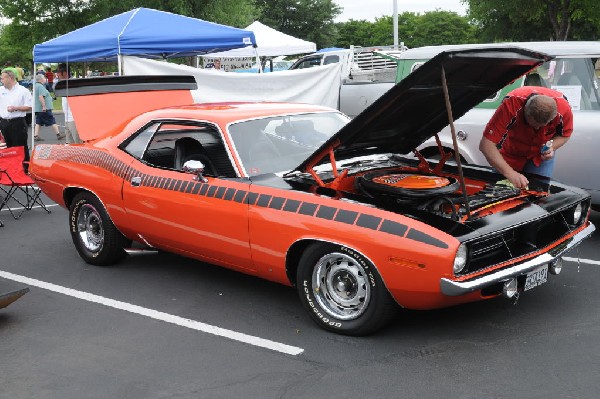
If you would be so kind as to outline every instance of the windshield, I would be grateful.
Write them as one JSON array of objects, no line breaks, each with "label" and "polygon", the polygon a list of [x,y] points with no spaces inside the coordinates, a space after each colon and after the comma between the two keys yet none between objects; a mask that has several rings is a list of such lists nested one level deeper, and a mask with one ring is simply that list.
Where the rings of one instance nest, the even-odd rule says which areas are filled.
[{"label": "windshield", "polygon": [[567,98],[573,110],[600,110],[600,94],[598,88],[598,84],[595,73],[595,59],[587,58],[563,58],[554,60],[545,63],[532,73],[527,76],[525,80],[525,85],[540,86],[549,87],[563,93]]},{"label": "windshield", "polygon": [[245,170],[247,175],[254,176],[259,174],[288,171],[296,167],[304,161],[328,139],[343,127],[350,120],[342,114],[337,112],[326,112],[322,113],[316,113],[292,115],[284,115],[236,123],[229,126],[229,132],[236,150]]}]

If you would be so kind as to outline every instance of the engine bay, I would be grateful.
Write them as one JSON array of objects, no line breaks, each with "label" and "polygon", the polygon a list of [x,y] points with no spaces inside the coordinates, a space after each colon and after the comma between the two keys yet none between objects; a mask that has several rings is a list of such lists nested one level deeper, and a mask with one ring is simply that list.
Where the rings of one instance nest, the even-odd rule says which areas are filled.
[{"label": "engine bay", "polygon": [[[332,171],[310,169],[307,173],[288,175],[286,180],[300,183],[311,191],[346,199],[374,205],[379,208],[398,213],[409,214],[417,211],[461,222],[486,216],[493,213],[513,208],[548,194],[548,185],[533,182],[529,190],[517,189],[501,176],[488,169],[478,167],[473,170],[467,166],[465,173],[461,176],[456,165],[438,161],[425,160],[420,154],[415,159],[389,154],[389,156],[351,161],[347,163],[341,163]],[[332,189],[336,192],[327,193],[328,189]]]},{"label": "engine bay", "polygon": [[389,173],[389,171],[377,171],[364,174],[356,178],[356,186],[364,195],[368,196],[380,205],[386,208],[393,204],[405,207],[410,207],[457,221],[465,220],[470,210],[472,218],[475,215],[482,215],[482,208],[500,205],[505,209],[523,203],[528,195],[524,195],[522,191],[504,184],[482,182],[471,180],[468,191],[466,196],[462,194],[458,180],[452,176],[444,176],[400,171],[403,173]]}]

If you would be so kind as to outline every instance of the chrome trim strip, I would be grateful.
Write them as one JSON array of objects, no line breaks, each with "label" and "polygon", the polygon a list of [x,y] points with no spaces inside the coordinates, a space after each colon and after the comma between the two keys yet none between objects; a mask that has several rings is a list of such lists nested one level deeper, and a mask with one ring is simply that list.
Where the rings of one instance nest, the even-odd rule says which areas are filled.
[{"label": "chrome trim strip", "polygon": [[152,255],[157,254],[160,252],[158,250],[154,249],[131,248],[125,248],[124,250],[129,256],[146,255]]},{"label": "chrome trim strip", "polygon": [[550,263],[561,257],[567,252],[571,250],[579,244],[583,240],[592,234],[595,230],[595,227],[590,221],[589,226],[554,248],[545,253],[521,263],[508,268],[497,271],[484,276],[467,281],[454,281],[443,277],[440,282],[441,291],[444,295],[451,296],[457,296],[466,294],[506,280],[513,277],[523,275],[541,265]]}]

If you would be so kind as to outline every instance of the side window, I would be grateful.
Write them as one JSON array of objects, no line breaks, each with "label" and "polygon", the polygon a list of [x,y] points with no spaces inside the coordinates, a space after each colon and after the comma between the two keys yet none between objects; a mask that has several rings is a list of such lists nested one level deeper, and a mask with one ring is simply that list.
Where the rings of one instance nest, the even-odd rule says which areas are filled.
[{"label": "side window", "polygon": [[339,60],[339,55],[333,55],[329,56],[326,56],[324,61],[323,65],[327,65],[335,63],[338,63],[340,59]]},{"label": "side window", "polygon": [[590,58],[570,58],[566,59],[556,59],[548,63],[548,80],[551,84],[550,87],[564,94],[568,100],[573,110],[592,110],[600,108],[598,105],[600,97],[594,64],[594,60]]},{"label": "side window", "polygon": [[209,176],[230,177],[238,177],[220,133],[215,126],[183,121],[157,121],[142,130],[130,141],[123,148],[126,152],[143,162],[151,166],[164,169],[181,170],[184,163],[189,160],[199,160],[205,165],[205,174]]},{"label": "side window", "polygon": [[143,157],[149,142],[159,126],[156,122],[147,127],[137,134],[133,139],[129,141],[123,149],[135,158],[141,160]]}]

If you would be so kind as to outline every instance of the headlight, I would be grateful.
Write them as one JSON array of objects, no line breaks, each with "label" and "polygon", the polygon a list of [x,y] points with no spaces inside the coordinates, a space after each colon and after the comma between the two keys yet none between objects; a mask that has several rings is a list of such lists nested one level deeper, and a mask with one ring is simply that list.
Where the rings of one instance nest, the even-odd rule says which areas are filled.
[{"label": "headlight", "polygon": [[573,224],[578,225],[581,220],[583,213],[583,207],[582,203],[578,203],[574,209],[573,214]]},{"label": "headlight", "polygon": [[458,248],[457,252],[455,256],[453,268],[455,274],[459,273],[463,270],[467,263],[468,255],[468,251],[467,247],[463,242]]}]

